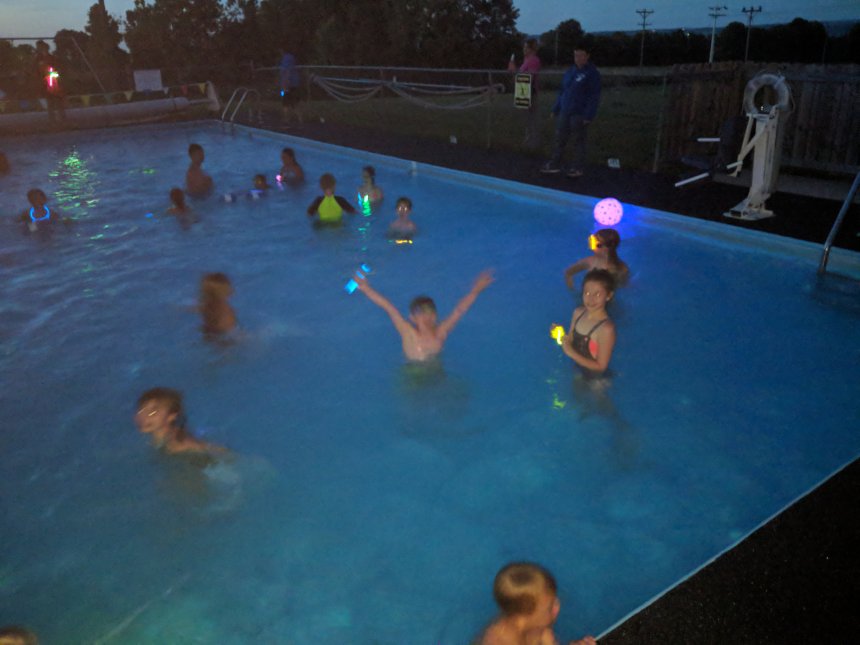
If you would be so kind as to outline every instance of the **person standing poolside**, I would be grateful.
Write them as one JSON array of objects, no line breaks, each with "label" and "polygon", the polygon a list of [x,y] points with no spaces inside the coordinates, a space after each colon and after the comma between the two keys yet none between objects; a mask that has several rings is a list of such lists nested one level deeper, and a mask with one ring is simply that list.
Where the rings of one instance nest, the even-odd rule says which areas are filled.
[{"label": "person standing poolside", "polygon": [[302,121],[301,115],[298,109],[300,78],[298,69],[296,67],[296,60],[292,53],[287,52],[285,48],[281,48],[281,58],[279,64],[279,89],[282,103],[284,124],[289,124],[293,115],[300,124]]},{"label": "person standing poolside", "polygon": [[41,40],[36,43],[36,61],[42,96],[46,101],[49,121],[53,122],[58,116],[60,120],[65,120],[65,113],[64,109],[65,95],[61,82],[58,62],[55,56],[50,53],[48,44]]},{"label": "person standing poolside", "polygon": [[600,73],[590,61],[590,55],[586,47],[580,45],[575,48],[574,55],[575,64],[565,73],[559,94],[551,112],[556,118],[556,135],[554,151],[551,158],[540,170],[545,174],[557,174],[562,172],[562,158],[569,139],[573,139],[572,161],[567,173],[568,177],[577,178],[583,176],[586,158],[586,140],[588,126],[595,117],[600,99],[601,85]]},{"label": "person standing poolside", "polygon": [[508,66],[508,71],[512,73],[531,74],[531,98],[530,105],[526,112],[526,120],[524,144],[527,149],[534,150],[540,148],[540,127],[538,115],[538,79],[541,68],[541,61],[537,54],[538,44],[537,39],[527,39],[523,47],[524,60],[517,70],[513,57]]}]

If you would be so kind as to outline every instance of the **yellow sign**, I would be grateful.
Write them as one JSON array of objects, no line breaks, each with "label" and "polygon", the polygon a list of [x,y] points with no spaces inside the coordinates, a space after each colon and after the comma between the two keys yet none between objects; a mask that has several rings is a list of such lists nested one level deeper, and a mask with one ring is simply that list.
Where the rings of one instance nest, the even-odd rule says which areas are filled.
[{"label": "yellow sign", "polygon": [[514,96],[514,107],[526,109],[531,107],[532,97],[532,74],[519,73],[515,75]]}]

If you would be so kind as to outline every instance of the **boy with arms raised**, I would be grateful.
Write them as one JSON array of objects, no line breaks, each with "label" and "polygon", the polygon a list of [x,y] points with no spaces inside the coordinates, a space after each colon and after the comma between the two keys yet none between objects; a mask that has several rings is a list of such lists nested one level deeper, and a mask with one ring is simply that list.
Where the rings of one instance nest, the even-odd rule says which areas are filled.
[{"label": "boy with arms raised", "polygon": [[370,286],[366,278],[360,275],[354,277],[359,289],[375,304],[382,308],[390,317],[395,327],[401,336],[404,354],[411,361],[426,361],[435,357],[440,353],[449,333],[475,301],[478,295],[494,281],[491,270],[485,270],[477,277],[471,290],[463,297],[449,316],[442,323],[437,323],[437,314],[434,301],[426,296],[420,296],[414,299],[410,305],[409,320],[405,319],[392,303]]}]

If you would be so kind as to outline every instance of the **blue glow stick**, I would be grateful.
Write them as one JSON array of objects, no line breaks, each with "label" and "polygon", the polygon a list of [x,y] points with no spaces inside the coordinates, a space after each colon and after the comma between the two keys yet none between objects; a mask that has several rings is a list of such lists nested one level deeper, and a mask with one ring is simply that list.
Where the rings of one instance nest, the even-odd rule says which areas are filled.
[{"label": "blue glow stick", "polygon": [[51,215],[49,208],[45,205],[44,207],[45,211],[45,215],[41,217],[37,218],[34,215],[35,211],[35,207],[31,207],[29,214],[30,219],[34,223],[41,221],[49,220]]},{"label": "blue glow stick", "polygon": [[[366,264],[361,264],[359,270],[356,271],[356,275],[362,279],[366,277],[371,271],[370,267]],[[352,294],[358,287],[358,282],[354,279],[350,279],[346,285],[345,284],[345,289],[348,294]]]}]

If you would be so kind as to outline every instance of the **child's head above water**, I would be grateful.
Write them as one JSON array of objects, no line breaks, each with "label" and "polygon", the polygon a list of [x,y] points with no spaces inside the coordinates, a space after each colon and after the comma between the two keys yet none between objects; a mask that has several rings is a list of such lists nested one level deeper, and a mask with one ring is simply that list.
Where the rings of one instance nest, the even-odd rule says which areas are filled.
[{"label": "child's head above water", "polygon": [[17,626],[5,626],[0,628],[0,645],[38,645],[38,638],[33,632],[23,627]]},{"label": "child's head above water", "polygon": [[181,188],[175,187],[170,190],[169,195],[170,200],[173,205],[179,209],[183,210],[186,208],[184,191]]},{"label": "child's head above water", "polygon": [[375,181],[375,167],[368,165],[362,168],[362,177],[365,182],[371,184],[369,185],[374,185]]},{"label": "child's head above water", "polygon": [[194,143],[190,143],[188,150],[188,154],[193,163],[201,163],[204,161],[205,155],[203,148],[201,145]]},{"label": "child's head above water", "polygon": [[589,282],[600,284],[610,296],[616,290],[616,281],[612,273],[605,269],[591,269],[585,276],[583,280],[583,290]]},{"label": "child's head above water", "polygon": [[432,298],[422,295],[413,299],[409,306],[409,311],[412,316],[415,316],[426,313],[437,315],[436,305]]},{"label": "child's head above water", "polygon": [[44,206],[47,202],[47,196],[41,189],[35,188],[27,191],[27,197],[28,201],[31,205],[35,207],[39,207]]},{"label": "child's head above water", "polygon": [[399,216],[408,216],[412,209],[412,202],[410,198],[404,196],[397,198],[396,207],[396,211]]},{"label": "child's head above water", "polygon": [[171,388],[157,387],[145,391],[138,399],[135,420],[140,431],[146,434],[159,433],[166,427],[181,431],[184,429],[185,423],[182,401],[182,394],[178,391]]},{"label": "child's head above water", "polygon": [[495,578],[493,589],[493,595],[504,617],[530,618],[529,627],[549,627],[554,622],[559,610],[556,581],[549,571],[537,564],[525,562],[509,563],[499,571]]},{"label": "child's head above water", "polygon": [[334,192],[336,185],[336,180],[334,176],[330,173],[325,173],[320,177],[319,184],[320,187],[325,193]]},{"label": "child's head above water", "polygon": [[295,153],[292,148],[287,147],[282,149],[281,156],[281,160],[286,166],[287,164],[291,165],[296,163]]},{"label": "child's head above water", "polygon": [[269,188],[264,174],[256,174],[253,179],[253,183],[254,189],[260,190],[264,190]]},{"label": "child's head above water", "polygon": [[209,298],[216,298],[223,299],[229,297],[233,292],[231,281],[226,274],[219,272],[205,274],[201,280],[201,296]]}]

